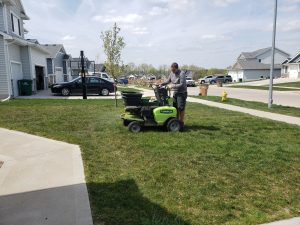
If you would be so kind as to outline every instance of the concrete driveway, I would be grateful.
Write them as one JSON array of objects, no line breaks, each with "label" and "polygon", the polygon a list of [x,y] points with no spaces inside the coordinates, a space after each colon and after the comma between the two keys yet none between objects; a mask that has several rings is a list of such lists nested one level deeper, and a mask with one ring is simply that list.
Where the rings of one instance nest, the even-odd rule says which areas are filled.
[{"label": "concrete driveway", "polygon": [[[211,85],[208,91],[208,95],[213,96],[220,96],[223,91],[227,91],[229,99],[230,98],[234,98],[249,101],[255,101],[259,102],[268,103],[268,98],[269,94],[267,90],[258,90],[248,89],[236,88],[224,87],[220,88]],[[293,107],[299,107],[300,109],[300,91],[274,91],[274,104]],[[188,88],[188,91],[189,95],[199,95],[199,87],[194,87],[196,88]]]},{"label": "concrete driveway", "polygon": [[0,128],[0,161],[4,162],[0,170],[0,225],[7,225],[93,225],[88,195],[85,181],[83,165],[80,150],[78,146],[34,136],[19,132],[12,131]]}]

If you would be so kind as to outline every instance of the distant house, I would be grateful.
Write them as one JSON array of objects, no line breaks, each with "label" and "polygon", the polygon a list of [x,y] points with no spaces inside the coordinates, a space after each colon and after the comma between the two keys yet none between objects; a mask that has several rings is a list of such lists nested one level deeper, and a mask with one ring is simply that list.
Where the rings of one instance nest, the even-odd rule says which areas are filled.
[{"label": "distant house", "polygon": [[283,77],[292,78],[300,78],[300,51],[295,57],[286,59],[282,64],[282,75]]},{"label": "distant house", "polygon": [[65,82],[67,82],[71,80],[71,71],[70,62],[72,59],[71,55],[68,55],[62,44],[46,44],[42,46],[50,53],[47,57],[47,72],[50,84]]},{"label": "distant house", "polygon": [[[272,48],[263,48],[265,49],[260,49],[253,52],[245,52],[241,53],[236,62],[233,66],[228,69],[228,74],[232,76],[234,82],[241,82],[268,78],[270,75],[271,60]],[[275,64],[274,77],[281,77],[281,64],[284,60],[290,56],[289,54],[279,49],[276,49],[275,54]]]},{"label": "distant house", "polygon": [[[74,58],[69,62],[71,62],[70,66],[71,68],[71,72],[72,78],[75,78],[79,76],[81,72],[81,59],[79,58]],[[99,70],[103,70],[103,67],[100,65],[105,66],[101,64],[96,64],[88,59],[87,57],[85,60],[85,69],[88,74],[93,74],[95,72],[103,72]],[[98,70],[100,71],[97,71]]]},{"label": "distant house", "polygon": [[42,90],[48,88],[48,80],[46,72],[47,65],[46,64],[46,56],[50,53],[40,45],[37,40],[26,40],[24,35],[28,32],[24,27],[24,21],[29,20],[22,3],[20,0],[1,0],[0,3],[0,98],[15,97],[19,95],[18,88],[18,80],[28,79],[33,81],[33,91]]}]

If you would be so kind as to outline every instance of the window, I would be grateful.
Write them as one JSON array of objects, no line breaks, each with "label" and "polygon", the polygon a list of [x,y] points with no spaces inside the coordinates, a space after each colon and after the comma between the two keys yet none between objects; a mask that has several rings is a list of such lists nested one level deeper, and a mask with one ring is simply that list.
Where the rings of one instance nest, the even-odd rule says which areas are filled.
[{"label": "window", "polygon": [[20,36],[21,36],[21,30],[20,19],[17,17],[12,13],[11,14],[12,29],[13,33],[14,33]]},{"label": "window", "polygon": [[263,60],[259,59],[259,63],[263,62],[261,61]]},{"label": "window", "polygon": [[90,79],[89,77],[89,82],[92,84],[99,84],[100,83],[100,79],[92,77]]}]

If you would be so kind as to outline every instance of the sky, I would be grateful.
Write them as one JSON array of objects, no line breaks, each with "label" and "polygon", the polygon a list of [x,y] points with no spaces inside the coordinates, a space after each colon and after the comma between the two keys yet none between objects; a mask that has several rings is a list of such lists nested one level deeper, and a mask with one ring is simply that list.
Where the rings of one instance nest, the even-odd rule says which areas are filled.
[{"label": "sky", "polygon": [[[177,62],[181,65],[186,64],[192,64],[208,68],[225,68],[232,65],[241,52],[253,51],[261,48],[270,47],[272,43],[272,26],[274,11],[274,0],[180,0],[53,0],[49,1],[31,0],[23,0],[23,4],[30,20],[25,22],[25,27],[29,31],[27,38],[38,39],[41,44],[64,44],[66,51],[74,57],[79,57],[80,50],[84,50],[87,57],[100,63],[104,62],[105,58],[100,37],[101,32],[111,28],[115,21],[121,27],[121,35],[125,38],[126,46],[122,55],[124,63],[132,62],[136,64],[145,63],[157,66]],[[277,47],[293,55],[300,51],[300,0],[279,0],[278,17]]]}]

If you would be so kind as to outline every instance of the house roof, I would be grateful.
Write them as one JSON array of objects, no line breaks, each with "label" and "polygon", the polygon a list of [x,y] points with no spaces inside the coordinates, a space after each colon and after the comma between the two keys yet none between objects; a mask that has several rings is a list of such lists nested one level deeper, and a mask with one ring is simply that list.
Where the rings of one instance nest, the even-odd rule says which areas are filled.
[{"label": "house roof", "polygon": [[[247,59],[254,59],[263,54],[267,52],[272,50],[272,47],[267,47],[269,48],[264,48],[256,50],[257,51],[249,52],[242,52],[240,56],[244,56]],[[276,50],[281,52],[289,56],[289,54],[277,48],[276,49]]]},{"label": "house roof", "polygon": [[289,60],[288,63],[300,63],[300,51],[297,55]]},{"label": "house roof", "polygon": [[[232,68],[232,70],[269,70],[270,68],[270,64],[266,64],[260,63],[254,60],[247,61],[243,60],[238,60],[234,65]],[[275,69],[280,69],[281,67],[281,65],[280,64],[276,64],[275,67]]]},{"label": "house roof", "polygon": [[56,58],[56,56],[58,53],[62,48],[64,49],[63,45],[61,44],[52,44],[54,45],[44,44],[46,45],[42,45],[50,54],[49,53],[49,58]]}]

